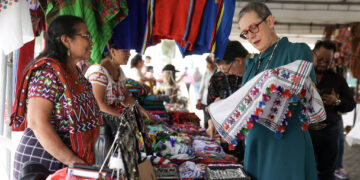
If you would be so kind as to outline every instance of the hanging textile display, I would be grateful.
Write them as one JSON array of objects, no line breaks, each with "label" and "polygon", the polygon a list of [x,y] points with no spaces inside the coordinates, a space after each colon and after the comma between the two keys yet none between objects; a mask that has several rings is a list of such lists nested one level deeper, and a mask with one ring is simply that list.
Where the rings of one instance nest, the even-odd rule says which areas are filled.
[{"label": "hanging textile display", "polygon": [[207,18],[202,18],[201,23],[197,37],[192,50],[184,46],[178,45],[180,51],[183,56],[187,55],[209,53],[209,52],[214,53],[215,57],[222,59],[225,52],[226,44],[231,31],[233,18],[235,9],[235,0],[231,0],[225,1],[221,0],[217,3],[213,1],[207,1],[203,13],[203,17]]},{"label": "hanging textile display", "polygon": [[151,3],[151,1],[145,0],[132,0],[128,2],[128,16],[114,28],[114,31],[111,39],[112,43],[116,44],[118,49],[135,49],[137,53],[141,53],[144,39],[144,36],[148,19],[147,20],[148,10],[148,3]]},{"label": "hanging textile display", "polygon": [[215,36],[213,36],[212,42],[210,46],[211,53],[213,53],[215,58],[220,58],[221,60],[225,52],[227,41],[228,43],[228,38],[230,34],[231,30],[232,24],[235,8],[235,0],[224,0],[223,6],[221,7],[219,19],[217,22],[216,29],[216,31],[214,26],[213,33],[215,32]]},{"label": "hanging textile display", "polygon": [[216,17],[216,13],[219,6],[219,4],[223,3],[224,2],[216,3],[213,1],[207,1],[203,12],[203,17],[207,17],[206,18],[202,18],[201,21],[200,27],[197,38],[194,44],[194,47],[192,52],[178,44],[179,49],[183,56],[193,54],[199,54],[208,53],[212,37],[213,32],[209,30],[214,27],[214,25],[216,22],[217,18]]},{"label": "hanging textile display", "polygon": [[1,27],[0,30],[0,44],[0,51],[3,51],[5,55],[7,55],[12,52],[22,47],[26,43],[34,39],[34,35],[30,16],[30,12],[27,1],[21,0],[22,1],[14,0],[8,0],[6,1],[0,1],[0,23]]},{"label": "hanging textile display", "polygon": [[91,64],[95,63],[99,63],[101,60],[102,54],[107,43],[110,39],[112,35],[113,28],[127,16],[128,12],[127,5],[127,1],[121,1],[113,0],[106,2],[101,1],[97,0],[93,1],[79,0],[51,0],[47,1],[41,0],[40,4],[45,14],[47,23],[50,23],[56,16],[61,15],[72,15],[80,17],[84,20],[86,24],[93,39],[94,44],[92,48],[91,60],[89,61]]},{"label": "hanging textile display", "polygon": [[182,46],[187,46],[192,49],[198,33],[200,25],[203,12],[206,2],[205,0],[201,0],[193,1],[195,0],[177,1],[157,0],[155,4],[154,11],[154,20],[152,32],[152,40],[156,43],[160,43],[161,39],[172,39],[178,42]]},{"label": "hanging textile display", "polygon": [[213,119],[214,125],[221,136],[228,142],[237,145],[237,139],[242,140],[250,129],[255,125],[252,123],[259,123],[266,127],[270,130],[274,132],[276,137],[280,138],[282,134],[286,129],[287,121],[293,114],[293,108],[299,103],[304,104],[299,119],[302,123],[302,129],[306,131],[308,124],[322,121],[326,119],[324,107],[321,99],[309,76],[312,65],[313,64],[305,61],[298,60],[294,62],[274,69],[263,71],[257,75],[238,90],[226,99],[215,102],[209,106],[209,111]]}]

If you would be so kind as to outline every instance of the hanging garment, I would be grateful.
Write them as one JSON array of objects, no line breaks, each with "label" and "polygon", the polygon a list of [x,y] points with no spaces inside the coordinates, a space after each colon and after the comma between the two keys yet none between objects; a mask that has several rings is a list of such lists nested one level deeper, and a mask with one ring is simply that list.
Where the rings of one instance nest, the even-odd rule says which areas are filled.
[{"label": "hanging garment", "polygon": [[6,55],[22,47],[26,43],[34,39],[34,35],[30,15],[30,11],[28,5],[28,3],[24,0],[19,1],[15,0],[10,0],[6,1],[0,1],[0,27],[1,25],[0,32],[0,50]]},{"label": "hanging garment", "polygon": [[113,0],[106,2],[101,1],[97,0],[93,1],[81,0],[53,0],[47,1],[41,0],[40,4],[45,13],[47,23],[51,23],[58,15],[72,15],[80,17],[84,20],[92,36],[94,45],[93,44],[90,63],[100,63],[103,51],[106,45],[110,39],[112,34],[113,28],[127,16],[128,12],[127,5],[127,1],[121,1]]},{"label": "hanging garment", "polygon": [[172,39],[176,41],[181,45],[184,46],[187,44],[191,50],[196,39],[199,29],[201,21],[203,9],[204,9],[206,1],[202,0],[193,1],[195,0],[177,1],[157,0],[155,4],[154,15],[154,23],[153,27],[152,36],[154,43],[159,43],[163,39]]},{"label": "hanging garment", "polygon": [[147,22],[147,6],[150,1],[146,0],[133,0],[128,2],[128,16],[114,28],[113,34],[111,39],[112,43],[116,44],[118,49],[135,49],[137,53],[141,53],[142,49]]},{"label": "hanging garment", "polygon": [[219,20],[217,21],[216,30],[212,31],[215,32],[215,36],[213,36],[212,42],[210,46],[211,53],[214,53],[214,57],[217,58],[222,59],[225,52],[226,47],[231,30],[233,22],[233,20],[235,9],[235,0],[224,0],[224,2],[220,12]]},{"label": "hanging garment", "polygon": [[[235,0],[230,0],[226,1],[220,0],[217,4],[213,1],[207,1],[203,13],[203,17],[207,18],[202,18],[201,23],[197,37],[192,50],[184,46],[177,44],[182,55],[199,54],[207,53],[211,52],[215,54],[215,58],[222,58],[225,51],[227,41],[231,31],[233,18],[235,9]],[[217,44],[216,48],[213,46]]]}]

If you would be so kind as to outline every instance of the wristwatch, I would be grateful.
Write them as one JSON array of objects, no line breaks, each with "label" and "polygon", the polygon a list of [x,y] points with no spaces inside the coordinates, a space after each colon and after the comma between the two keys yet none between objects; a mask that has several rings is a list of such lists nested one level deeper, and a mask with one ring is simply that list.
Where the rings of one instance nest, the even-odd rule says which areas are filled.
[{"label": "wristwatch", "polygon": [[335,103],[336,106],[339,106],[341,104],[341,100],[339,99],[337,99]]}]

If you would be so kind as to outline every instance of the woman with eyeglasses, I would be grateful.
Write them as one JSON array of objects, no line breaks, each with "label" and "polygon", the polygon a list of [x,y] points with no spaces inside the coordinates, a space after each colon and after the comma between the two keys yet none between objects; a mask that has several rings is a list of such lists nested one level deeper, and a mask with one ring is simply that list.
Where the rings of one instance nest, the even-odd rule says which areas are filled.
[{"label": "woman with eyeglasses", "polygon": [[92,93],[90,83],[85,79],[76,65],[77,62],[90,59],[91,52],[93,43],[87,27],[85,23],[81,18],[73,16],[66,15],[57,17],[50,25],[46,33],[45,42],[45,49],[27,68],[23,78],[21,87],[18,91],[14,106],[15,110],[11,117],[11,123],[13,130],[20,131],[25,130],[15,153],[14,164],[14,179],[22,179],[21,170],[25,162],[31,161],[42,164],[52,173],[66,166],[71,166],[76,163],[92,165],[94,162],[94,157],[93,146],[98,134],[99,126],[102,122],[99,118],[99,109]]},{"label": "woman with eyeglasses", "polygon": [[[249,132],[246,140],[245,159],[244,157],[245,169],[254,179],[301,180],[317,179],[314,153],[310,136],[308,130],[303,131],[301,128],[301,123],[299,119],[299,115],[302,105],[298,104],[296,109],[288,122],[284,136],[279,139],[275,138],[272,132],[265,127],[257,123],[254,124],[254,128]],[[242,31],[240,36],[250,42],[254,47],[260,51],[260,55],[252,59],[248,59],[246,65],[246,71],[243,77],[243,84],[262,71],[288,64],[296,60],[304,60],[312,62],[312,56],[310,48],[305,43],[290,43],[286,37],[280,38],[276,35],[274,28],[274,17],[266,5],[258,2],[254,2],[246,5],[239,13],[239,25]],[[310,78],[316,83],[315,72],[312,68]]]},{"label": "woman with eyeglasses", "polygon": [[[288,124],[281,138],[274,137],[274,132],[269,130],[272,124],[267,124],[253,123],[252,129],[248,133],[245,142],[244,169],[254,180],[313,180],[317,179],[314,153],[310,135],[308,130],[302,130],[302,123],[299,116],[303,105],[298,102],[294,107],[293,115],[287,120]],[[243,85],[261,72],[291,63],[297,60],[303,60],[312,62],[312,56],[310,48],[305,43],[290,43],[286,37],[279,38],[275,32],[274,27],[275,20],[269,9],[265,4],[258,2],[250,2],[239,12],[239,24],[241,31],[240,37],[245,39],[261,52],[257,57],[247,59],[242,83]],[[316,82],[314,69],[312,67],[310,75],[313,82]]]}]

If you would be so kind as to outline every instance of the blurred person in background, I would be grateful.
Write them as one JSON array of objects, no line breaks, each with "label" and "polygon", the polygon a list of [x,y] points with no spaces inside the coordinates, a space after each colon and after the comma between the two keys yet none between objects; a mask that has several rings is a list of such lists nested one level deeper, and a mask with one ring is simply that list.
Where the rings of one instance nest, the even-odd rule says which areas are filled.
[{"label": "blurred person in background", "polygon": [[[336,50],[335,44],[328,40],[323,41],[318,41],[315,45],[313,52],[313,56],[315,71],[316,73],[317,87],[324,104],[327,116],[326,120],[318,123],[312,124],[309,127],[315,154],[317,164],[318,180],[334,180],[335,178],[334,174],[341,178],[347,178],[345,173],[340,164],[340,169],[336,171],[336,163],[338,160],[342,161],[343,149],[343,134],[344,132],[341,114],[353,110],[356,104],[353,98],[353,94],[347,84],[346,80],[340,75],[336,73],[331,69],[331,65],[334,58],[334,54]],[[342,152],[338,153],[340,149]]]},{"label": "blurred person in background", "polygon": [[208,126],[207,120],[210,119],[210,115],[209,114],[205,109],[207,105],[208,87],[209,87],[210,79],[214,73],[216,69],[216,65],[215,63],[209,55],[207,58],[206,56],[206,69],[205,73],[202,77],[200,85],[199,97],[196,107],[199,110],[203,110],[204,116],[204,127],[207,128]]},{"label": "blurred person in background", "polygon": [[190,86],[193,84],[194,80],[192,75],[189,71],[188,67],[185,67],[185,70],[182,77],[183,77],[183,81],[185,84],[187,89],[188,95],[189,98],[190,96]]},{"label": "blurred person in background", "polygon": [[[211,78],[209,84],[207,99],[207,105],[209,105],[215,101],[226,98],[236,91],[241,87],[242,77],[245,71],[245,62],[249,55],[248,51],[245,49],[239,41],[231,41],[229,40],[226,47],[224,55],[222,60],[218,59],[216,60],[216,64],[218,68]],[[226,153],[231,154],[237,157],[240,162],[243,161],[244,153],[244,142],[239,143],[236,147],[233,147],[224,141],[222,139],[221,145]],[[211,137],[215,135],[211,131],[214,127],[212,120],[208,120],[211,118],[205,120],[207,131]]]},{"label": "blurred person in background", "polygon": [[196,99],[197,99],[201,98],[199,96],[200,84],[202,79],[202,75],[200,71],[199,72],[199,67],[196,67],[195,70],[194,74],[193,72],[194,84],[194,89],[196,97]]},{"label": "blurred person in background", "polygon": [[151,87],[155,84],[155,80],[154,77],[146,77],[142,72],[142,70],[144,66],[144,62],[142,58],[142,56],[143,55],[137,54],[131,59],[131,75],[129,76],[130,78],[144,83],[148,82],[148,86],[149,84]]}]

